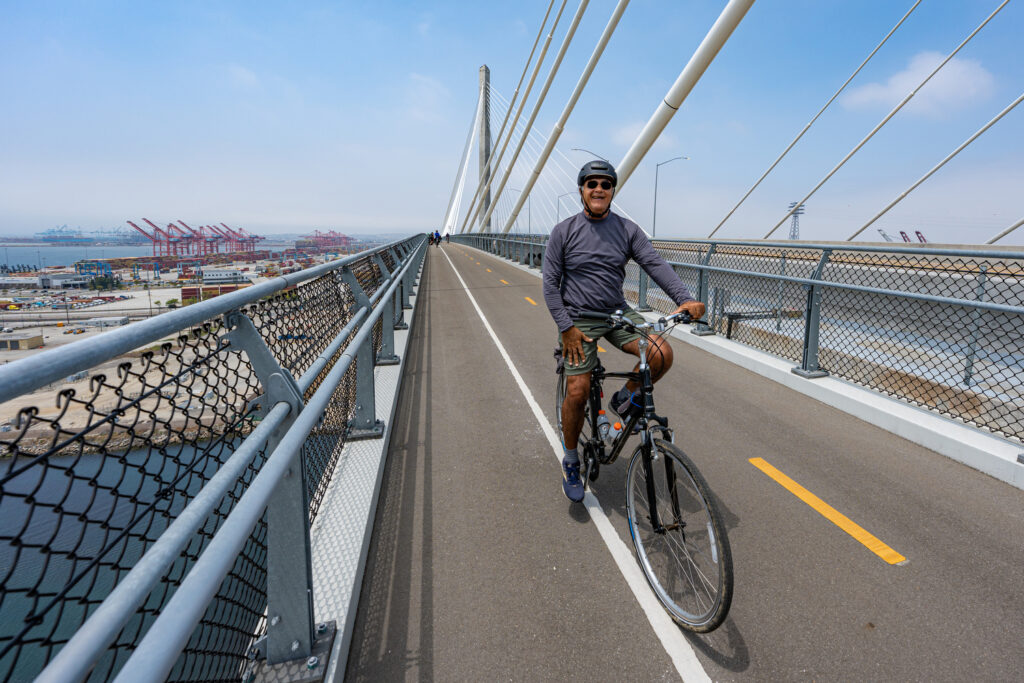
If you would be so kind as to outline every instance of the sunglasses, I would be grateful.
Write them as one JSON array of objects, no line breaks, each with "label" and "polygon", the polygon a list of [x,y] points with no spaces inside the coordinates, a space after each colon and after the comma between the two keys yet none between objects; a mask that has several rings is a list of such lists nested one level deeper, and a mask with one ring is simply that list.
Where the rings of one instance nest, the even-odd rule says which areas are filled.
[{"label": "sunglasses", "polygon": [[599,185],[604,190],[610,190],[613,186],[611,182],[607,180],[590,180],[586,182],[586,187],[589,189],[596,189]]}]

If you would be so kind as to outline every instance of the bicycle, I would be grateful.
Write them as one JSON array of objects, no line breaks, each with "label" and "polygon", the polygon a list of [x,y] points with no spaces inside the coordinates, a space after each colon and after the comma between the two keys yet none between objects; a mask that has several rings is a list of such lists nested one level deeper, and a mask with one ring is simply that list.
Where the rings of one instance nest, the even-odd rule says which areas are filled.
[{"label": "bicycle", "polygon": [[[599,361],[592,372],[589,396],[585,407],[584,428],[579,440],[580,476],[586,488],[597,479],[601,467],[614,463],[637,425],[641,442],[632,454],[626,476],[626,504],[630,535],[643,573],[662,605],[677,624],[692,632],[706,633],[718,628],[727,616],[731,603],[733,586],[732,554],[722,517],[707,482],[689,457],[674,445],[674,434],[666,418],[654,412],[653,383],[646,356],[654,332],[663,335],[679,324],[694,322],[685,312],[636,326],[618,310],[615,314],[583,313],[581,317],[608,321],[613,327],[639,333],[640,364],[637,372],[607,372]],[[598,420],[604,379],[619,378],[639,382],[643,411],[623,425],[615,423],[621,430],[613,439],[602,433],[603,424]],[[559,380],[556,392],[557,427],[562,436],[561,410],[568,382],[557,350]]]}]

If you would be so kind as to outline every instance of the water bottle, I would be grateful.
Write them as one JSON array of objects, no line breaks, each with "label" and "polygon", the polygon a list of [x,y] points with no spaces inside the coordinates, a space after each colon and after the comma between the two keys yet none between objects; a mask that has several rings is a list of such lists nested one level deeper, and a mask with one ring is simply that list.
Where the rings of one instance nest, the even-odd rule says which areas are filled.
[{"label": "water bottle", "polygon": [[604,409],[598,411],[597,422],[597,427],[598,437],[607,443],[608,443],[608,434],[611,426]]},{"label": "water bottle", "polygon": [[624,425],[620,422],[616,421],[615,423],[610,423],[605,440],[606,445],[610,447],[624,430]]}]

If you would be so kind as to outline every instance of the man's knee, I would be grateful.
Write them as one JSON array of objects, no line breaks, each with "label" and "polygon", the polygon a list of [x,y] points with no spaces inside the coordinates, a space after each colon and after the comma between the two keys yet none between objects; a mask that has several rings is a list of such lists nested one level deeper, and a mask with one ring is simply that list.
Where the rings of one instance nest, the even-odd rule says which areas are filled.
[{"label": "man's knee", "polygon": [[672,347],[665,339],[659,339],[653,347],[649,355],[649,359],[653,369],[659,372],[665,372],[671,367],[674,359]]},{"label": "man's knee", "polygon": [[567,377],[567,382],[566,399],[569,403],[576,404],[582,404],[586,401],[589,391],[589,375],[575,375]]}]

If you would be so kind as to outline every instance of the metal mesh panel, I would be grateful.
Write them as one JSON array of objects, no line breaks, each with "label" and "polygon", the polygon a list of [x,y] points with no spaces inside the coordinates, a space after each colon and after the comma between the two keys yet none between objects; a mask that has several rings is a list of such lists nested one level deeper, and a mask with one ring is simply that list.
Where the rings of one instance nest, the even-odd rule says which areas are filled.
[{"label": "metal mesh panel", "polygon": [[256,639],[266,633],[266,620],[264,614],[267,590],[266,562],[267,554],[267,522],[265,513],[257,524],[230,571],[226,576],[168,676],[168,681],[239,681],[246,661],[242,655]]},{"label": "metal mesh panel", "polygon": [[[69,377],[66,381],[0,405],[5,415],[16,415],[12,431],[0,432],[0,606],[6,618],[0,624],[0,681],[29,679],[37,674],[240,445],[258,422],[256,400],[264,391],[245,353],[231,346],[219,317],[161,343]],[[250,536],[172,670],[169,680],[238,680],[249,644],[265,632],[267,527],[265,514]],[[242,308],[279,364],[300,378],[353,317],[356,300],[338,269]],[[269,456],[264,446],[94,667],[89,680],[108,680],[122,666]],[[356,368],[354,363],[337,387],[321,421],[302,448],[310,519],[315,517],[341,452],[356,396]],[[382,284],[380,270],[369,256],[350,266],[364,292],[371,298]],[[310,399],[341,355],[331,357],[304,394]],[[374,357],[382,349],[382,323],[378,321],[371,332]],[[391,270],[398,266],[390,252],[380,255]]]},{"label": "metal mesh panel", "polygon": [[[175,339],[103,367],[58,389],[21,397],[14,431],[0,434],[0,455],[4,456],[0,484],[0,608],[6,616],[0,625],[0,679],[19,680],[33,676],[58,650],[231,454],[253,427],[249,402],[259,394],[259,385],[245,355],[231,349],[219,321],[211,321]],[[119,667],[237,500],[266,456],[261,453],[127,626],[93,672],[92,679],[103,680]],[[266,597],[258,589],[244,594],[252,631]]]},{"label": "metal mesh panel", "polygon": [[830,373],[950,417],[1018,439],[1024,438],[1024,393],[1021,386],[1024,375],[1024,319],[1016,315],[868,293],[825,289],[823,293],[819,363]]},{"label": "metal mesh panel", "polygon": [[389,272],[394,273],[396,268],[396,262],[390,250],[380,252],[380,255],[386,266]]},{"label": "metal mesh panel", "polygon": [[351,266],[351,269],[364,293],[371,298],[373,297],[381,283],[381,274],[379,268],[370,257],[366,257]]},{"label": "metal mesh panel", "polygon": [[[1024,440],[1024,341],[1024,315],[978,310],[963,304],[921,301],[877,293],[834,289],[823,283],[837,283],[973,302],[986,302],[1019,307],[1024,305],[1024,267],[1019,260],[987,257],[962,257],[931,253],[913,254],[832,250],[822,266],[818,366],[831,374],[1018,441]],[[705,296],[708,322],[717,334],[800,364],[805,342],[808,284],[758,277],[754,273],[811,280],[824,255],[821,249],[771,245],[765,247],[716,243],[707,266],[743,271],[739,273],[707,271]],[[710,244],[659,242],[655,245],[695,296],[700,296],[699,266],[704,262]],[[656,311],[669,312],[675,306],[653,281],[648,283],[647,304]],[[637,301],[641,270],[632,261],[627,267],[624,289],[628,301]]]},{"label": "metal mesh panel", "polygon": [[345,443],[348,424],[354,410],[356,395],[356,362],[353,362],[335,390],[321,423],[312,431],[302,449],[302,459],[305,465],[305,471],[310,523],[316,518],[322,500],[330,481],[329,476],[335,469]]}]

